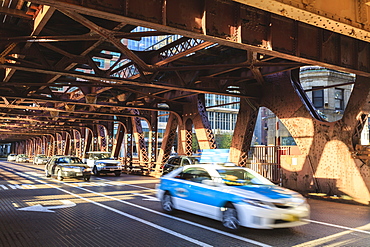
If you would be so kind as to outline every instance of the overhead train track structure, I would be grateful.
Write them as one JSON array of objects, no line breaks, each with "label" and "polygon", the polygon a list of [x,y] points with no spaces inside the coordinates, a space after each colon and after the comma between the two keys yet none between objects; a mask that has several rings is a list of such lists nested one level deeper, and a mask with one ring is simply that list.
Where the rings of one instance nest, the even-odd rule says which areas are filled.
[{"label": "overhead train track structure", "polygon": [[[275,113],[291,133],[300,149],[301,155],[293,158],[298,162],[286,161],[283,167],[283,182],[285,186],[302,191],[317,191],[349,195],[364,203],[369,203],[370,173],[366,149],[359,158],[360,134],[369,112],[370,68],[370,43],[368,1],[340,0],[292,0],[249,0],[59,0],[3,0],[0,9],[0,142],[11,143],[14,152],[58,154],[74,154],[82,157],[89,150],[112,151],[116,158],[124,145],[126,163],[132,162],[133,142],[137,147],[139,160],[155,172],[168,158],[176,137],[180,154],[192,154],[192,130],[195,129],[200,149],[217,148],[205,109],[204,94],[215,94],[239,97],[240,108],[231,147],[230,160],[243,166],[248,165],[248,154],[259,107],[266,106]],[[352,94],[342,120],[327,123],[321,118],[299,89],[299,68],[306,65],[316,65],[357,75]],[[127,48],[127,40],[140,41],[143,37],[174,36],[168,44],[153,46],[151,50],[139,51]],[[169,119],[160,150],[157,154],[158,136],[158,115],[168,111]],[[144,136],[140,120],[147,121],[150,131],[149,142]],[[110,60],[109,66],[103,68],[97,64],[97,58]],[[148,28],[140,33],[134,31],[138,26]]]}]

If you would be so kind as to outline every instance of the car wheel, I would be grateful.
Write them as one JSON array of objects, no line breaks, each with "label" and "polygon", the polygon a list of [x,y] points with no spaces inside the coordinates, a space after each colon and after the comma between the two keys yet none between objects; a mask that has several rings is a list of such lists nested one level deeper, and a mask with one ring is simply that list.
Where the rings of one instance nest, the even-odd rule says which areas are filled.
[{"label": "car wheel", "polygon": [[45,176],[47,177],[51,177],[51,176],[48,171],[49,170],[45,170]]},{"label": "car wheel", "polygon": [[114,173],[116,177],[120,176],[121,174],[121,172],[116,172]]},{"label": "car wheel", "polygon": [[174,212],[174,208],[173,204],[172,197],[168,191],[163,195],[162,201],[161,199],[162,209],[167,213],[172,213]]},{"label": "car wheel", "polygon": [[237,211],[232,203],[227,203],[223,209],[224,209],[222,217],[222,222],[223,226],[229,230],[235,231],[238,230],[240,225],[237,214]]},{"label": "car wheel", "polygon": [[57,179],[60,181],[64,180],[63,179],[62,175],[62,171],[60,170],[58,170],[57,175]]},{"label": "car wheel", "polygon": [[96,166],[95,167],[94,165],[93,172],[95,176],[99,176],[100,175],[99,171],[98,171]]},{"label": "car wheel", "polygon": [[85,181],[89,181],[90,180],[90,176],[84,176],[83,179]]}]

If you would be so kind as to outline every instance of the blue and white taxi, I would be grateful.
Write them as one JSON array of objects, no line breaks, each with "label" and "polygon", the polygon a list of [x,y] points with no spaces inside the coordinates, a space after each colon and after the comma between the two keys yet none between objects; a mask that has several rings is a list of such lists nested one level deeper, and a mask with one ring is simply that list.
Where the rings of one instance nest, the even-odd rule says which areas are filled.
[{"label": "blue and white taxi", "polygon": [[266,229],[279,228],[289,228],[307,224],[310,213],[310,209],[304,197],[296,192],[276,185],[257,173],[250,169],[242,167],[226,165],[219,165],[202,164],[198,165],[190,165],[179,168],[166,175],[162,176],[157,192],[157,197],[161,202],[163,210],[168,213],[172,213],[175,210],[180,210],[211,218],[222,222],[223,226],[230,230],[237,230],[240,226],[252,228]]}]

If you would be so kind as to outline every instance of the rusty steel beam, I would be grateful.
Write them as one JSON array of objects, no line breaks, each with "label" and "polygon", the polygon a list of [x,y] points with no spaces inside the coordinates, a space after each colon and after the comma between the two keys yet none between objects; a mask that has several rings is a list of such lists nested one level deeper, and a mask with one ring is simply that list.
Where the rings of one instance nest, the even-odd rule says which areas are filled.
[{"label": "rusty steel beam", "polygon": [[[73,101],[61,100],[57,100],[45,98],[38,98],[13,96],[2,94],[0,92],[0,97],[7,99],[11,99],[22,100],[22,102],[26,100],[27,100],[31,103],[38,103],[42,102],[57,103],[63,105],[63,106],[71,104],[72,105],[89,106],[104,107],[122,109],[130,109],[134,108],[140,110],[159,111],[163,111],[163,108],[159,108],[138,106],[127,105],[129,106],[121,105],[116,105],[107,103],[105,104],[101,104],[97,103],[93,104]],[[0,104],[4,107],[13,108],[11,104],[6,103],[4,104]],[[116,114],[118,115],[122,115],[122,117],[131,117],[134,115],[128,114]],[[54,111],[69,112],[71,111],[65,110],[64,110],[52,108],[49,109],[54,109]],[[177,113],[169,109],[166,109],[166,111],[173,112],[177,115]],[[100,112],[95,112],[95,114],[103,114]],[[86,114],[86,112],[79,112],[82,114]],[[116,115],[113,111],[111,115]],[[94,115],[94,112],[90,113]],[[26,106],[24,107],[28,107],[30,106]],[[35,109],[37,108],[36,106]],[[144,116],[139,116],[142,117]]]},{"label": "rusty steel beam", "polygon": [[[101,35],[92,32],[87,34],[77,35],[70,35],[56,36],[58,35],[52,36],[53,35],[47,36],[40,36],[36,35],[30,36],[8,37],[0,37],[0,42],[20,42],[41,43],[73,41],[96,41],[101,39]],[[135,40],[140,41],[142,37],[157,36],[164,35],[168,34],[164,32],[154,31],[141,32],[127,33],[114,31],[110,33],[117,38],[122,38]]]},{"label": "rusty steel beam", "polygon": [[151,66],[147,64],[134,53],[121,43],[121,40],[115,37],[112,31],[100,27],[91,21],[81,15],[76,13],[77,12],[73,12],[62,10],[61,10],[64,14],[75,20],[83,25],[87,27],[92,31],[97,33],[99,35],[104,39],[108,40],[110,42],[115,46],[124,54],[131,60],[137,64],[139,66],[146,71],[151,71]]},{"label": "rusty steel beam", "polygon": [[[289,18],[271,13],[251,6],[245,0],[245,4],[229,1],[206,0],[200,1],[179,0],[167,2],[165,6],[161,0],[154,0],[149,3],[144,0],[127,0],[125,6],[119,5],[117,1],[111,1],[105,5],[96,6],[92,1],[77,2],[72,0],[55,1],[51,0],[36,0],[35,3],[44,4],[68,11],[135,25],[149,27],[157,30],[205,40],[209,42],[216,43],[227,46],[256,52],[307,64],[314,64],[333,69],[357,74],[370,77],[370,60],[368,59],[370,51],[370,44],[364,41]],[[147,8],[142,8],[143,4]]]},{"label": "rusty steel beam", "polygon": [[[13,109],[23,109],[39,111],[52,112],[65,112],[70,113],[70,111],[66,110],[48,107],[34,106],[13,105],[9,104],[0,104],[0,108]],[[89,111],[74,111],[72,112],[76,114],[89,115],[109,116],[129,117],[131,117],[131,115],[129,114],[121,114],[112,112],[112,113],[99,112]],[[143,116],[136,116],[144,119],[146,118]]]},{"label": "rusty steel beam", "polygon": [[173,90],[193,92],[200,93],[206,93],[222,95],[237,97],[250,98],[256,98],[256,96],[244,94],[239,94],[223,92],[219,91],[193,88],[185,87],[175,86],[168,84],[163,83],[159,84],[140,82],[133,80],[116,78],[114,77],[100,77],[95,75],[76,72],[64,71],[51,70],[21,66],[10,64],[0,64],[0,68],[8,68],[25,71],[42,73],[46,74],[55,75],[59,77],[63,75],[66,76],[71,76],[84,79],[91,80],[106,82],[112,82],[137,86],[161,89],[168,89]]},{"label": "rusty steel beam", "polygon": [[369,23],[370,19],[369,9],[370,2],[363,0],[354,1],[350,0],[322,0],[318,1],[314,0],[263,0],[232,0],[232,1],[251,6],[285,17],[299,21],[313,26],[318,27],[354,38],[368,42],[370,41],[370,27]]},{"label": "rusty steel beam", "polygon": [[16,9],[11,9],[3,7],[0,7],[0,13],[3,14],[12,16],[20,18],[29,20],[33,19],[33,16],[25,13],[24,11]]}]

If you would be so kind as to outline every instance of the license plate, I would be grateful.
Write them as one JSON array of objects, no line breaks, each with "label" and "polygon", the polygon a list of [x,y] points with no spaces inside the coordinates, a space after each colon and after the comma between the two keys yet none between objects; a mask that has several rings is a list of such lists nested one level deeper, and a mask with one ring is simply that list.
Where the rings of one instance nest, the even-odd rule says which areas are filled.
[{"label": "license plate", "polygon": [[110,171],[115,171],[115,169],[110,169]]},{"label": "license plate", "polygon": [[283,220],[292,222],[295,221],[299,221],[299,217],[295,215],[287,214],[289,215],[285,215],[283,219]]},{"label": "license plate", "polygon": [[82,175],[81,171],[80,173],[76,173],[76,176],[82,176]]}]

